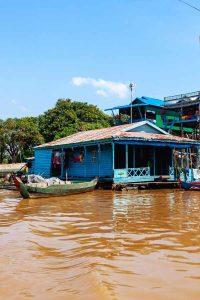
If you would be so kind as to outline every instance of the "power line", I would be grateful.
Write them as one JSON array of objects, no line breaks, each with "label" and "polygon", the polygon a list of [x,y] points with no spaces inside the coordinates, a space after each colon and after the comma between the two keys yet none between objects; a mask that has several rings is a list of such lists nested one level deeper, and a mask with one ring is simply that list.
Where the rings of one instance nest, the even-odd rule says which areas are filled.
[{"label": "power line", "polygon": [[180,2],[198,11],[199,12],[200,12],[200,8],[197,7],[183,0],[177,0]]}]

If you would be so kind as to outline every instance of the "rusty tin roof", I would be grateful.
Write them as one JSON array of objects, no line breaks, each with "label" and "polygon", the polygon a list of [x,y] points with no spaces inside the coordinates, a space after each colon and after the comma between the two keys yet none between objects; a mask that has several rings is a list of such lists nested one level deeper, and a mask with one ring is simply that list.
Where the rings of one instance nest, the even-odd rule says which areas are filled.
[{"label": "rusty tin roof", "polygon": [[[80,132],[74,134],[42,145],[36,147],[37,149],[49,147],[64,146],[71,145],[84,144],[93,142],[94,143],[106,140],[129,139],[135,140],[152,141],[162,141],[180,143],[185,143],[200,144],[197,141],[172,135],[164,131],[155,125],[148,121],[144,121],[135,123],[131,124],[128,124],[111,127],[99,129]],[[157,129],[159,134],[153,133],[148,133],[143,131],[137,132],[129,132],[129,130],[139,127],[146,124],[147,124]]]}]

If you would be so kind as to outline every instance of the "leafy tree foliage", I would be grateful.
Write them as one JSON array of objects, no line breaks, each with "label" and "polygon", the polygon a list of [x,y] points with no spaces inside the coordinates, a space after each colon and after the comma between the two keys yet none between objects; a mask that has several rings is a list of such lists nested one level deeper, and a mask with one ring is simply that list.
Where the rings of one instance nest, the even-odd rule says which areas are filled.
[{"label": "leafy tree foliage", "polygon": [[0,123],[1,141],[1,147],[2,151],[1,158],[1,162],[5,161],[14,163],[18,161],[23,161],[25,157],[33,155],[33,147],[42,143],[44,140],[42,136],[39,131],[37,119],[32,117],[24,117],[26,118],[16,119],[18,118],[12,119],[10,118]]},{"label": "leafy tree foliage", "polygon": [[46,142],[48,142],[71,134],[81,131],[106,127],[110,126],[110,117],[105,114],[99,109],[96,106],[81,102],[75,102],[68,99],[59,99],[56,104],[54,108],[50,109],[39,117],[39,125],[40,131],[44,138]]},{"label": "leafy tree foliage", "polygon": [[4,131],[4,121],[2,120],[0,120],[0,162],[3,162],[5,158],[6,150],[5,140]]},{"label": "leafy tree foliage", "polygon": [[26,158],[33,155],[33,148],[38,145],[44,142],[48,142],[71,134],[81,131],[106,127],[109,127],[112,119],[95,106],[80,102],[76,102],[69,99],[59,99],[54,107],[38,117],[25,117],[20,119],[16,118],[10,118],[6,120],[0,120],[0,163],[5,162],[15,162],[22,161]]}]

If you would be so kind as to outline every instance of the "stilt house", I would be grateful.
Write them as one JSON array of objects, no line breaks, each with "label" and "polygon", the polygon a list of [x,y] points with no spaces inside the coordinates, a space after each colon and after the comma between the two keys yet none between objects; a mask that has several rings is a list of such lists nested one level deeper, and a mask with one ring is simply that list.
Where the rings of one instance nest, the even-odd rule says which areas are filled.
[{"label": "stilt house", "polygon": [[123,183],[152,181],[164,176],[167,180],[176,181],[175,166],[175,153],[178,155],[182,165],[185,157],[185,163],[188,168],[196,167],[194,162],[190,162],[192,153],[197,153],[200,143],[194,140],[170,135],[166,132],[151,122],[147,121],[142,121],[136,123],[121,125],[108,128],[80,132],[52,142],[44,144],[35,148],[34,173],[46,177],[57,176],[61,178],[82,179],[88,179],[98,176],[101,181],[108,181],[116,183],[123,182]]},{"label": "stilt house", "polygon": [[152,122],[162,129],[170,133],[195,139],[200,140],[200,92],[193,92],[195,93],[183,94],[169,97],[165,97],[163,101],[161,100],[143,96],[144,97],[138,97],[133,100],[131,104],[113,107],[105,110],[107,111],[111,111],[114,118],[116,124],[122,124],[136,122],[144,120],[148,120]]}]

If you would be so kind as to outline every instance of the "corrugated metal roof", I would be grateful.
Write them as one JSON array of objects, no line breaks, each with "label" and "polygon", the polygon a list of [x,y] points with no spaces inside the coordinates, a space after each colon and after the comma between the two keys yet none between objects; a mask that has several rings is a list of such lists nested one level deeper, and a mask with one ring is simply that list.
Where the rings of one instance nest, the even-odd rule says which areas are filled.
[{"label": "corrugated metal roof", "polygon": [[147,106],[148,104],[143,103],[141,104],[134,104],[130,105],[132,104],[126,105],[118,106],[111,108],[105,109],[105,111],[107,111],[119,109],[124,109],[134,107],[132,108],[139,107]]},{"label": "corrugated metal roof", "polygon": [[194,142],[193,140],[185,138],[177,137],[179,136],[174,136],[169,134],[167,135],[161,134],[157,134],[141,132],[125,132],[121,134],[120,133],[120,138],[129,138],[151,140],[165,141],[182,142]]},{"label": "corrugated metal roof", "polygon": [[37,147],[36,148],[53,146],[70,144],[79,143],[90,141],[94,141],[106,139],[109,139],[120,134],[122,131],[127,129],[136,127],[145,123],[143,122],[137,122],[139,123],[121,125],[117,126],[99,129],[80,132],[79,132],[75,134],[59,139],[55,141],[50,142]]},{"label": "corrugated metal roof", "polygon": [[[126,131],[132,129],[148,123],[151,127],[151,123],[147,121],[144,121],[135,123],[131,124],[128,124],[95,130],[91,130],[77,133],[52,142],[41,145],[35,148],[56,147],[56,146],[69,145],[75,145],[83,143],[91,142],[95,142],[103,140],[112,140],[120,138],[129,138],[136,139],[151,140],[164,141],[179,142],[177,143],[184,142],[189,142],[193,143],[197,141],[195,141],[188,139],[167,134],[155,134],[143,132],[128,132]],[[154,128],[157,127],[159,133],[161,129],[154,125],[152,125]]]},{"label": "corrugated metal roof", "polygon": [[[138,97],[133,100],[132,105],[131,104],[118,106],[106,109],[104,110],[107,111],[120,109],[124,109],[134,107],[132,108],[137,107],[144,106],[148,105],[162,107],[164,106],[164,101],[159,99],[152,98],[144,96],[140,97]],[[135,104],[135,102],[136,102],[139,101],[143,103],[141,104]]]},{"label": "corrugated metal roof", "polygon": [[146,104],[154,106],[158,106],[160,107],[164,106],[164,101],[159,99],[152,98],[144,96],[143,96],[139,98],[136,98],[136,100],[139,100]]}]

